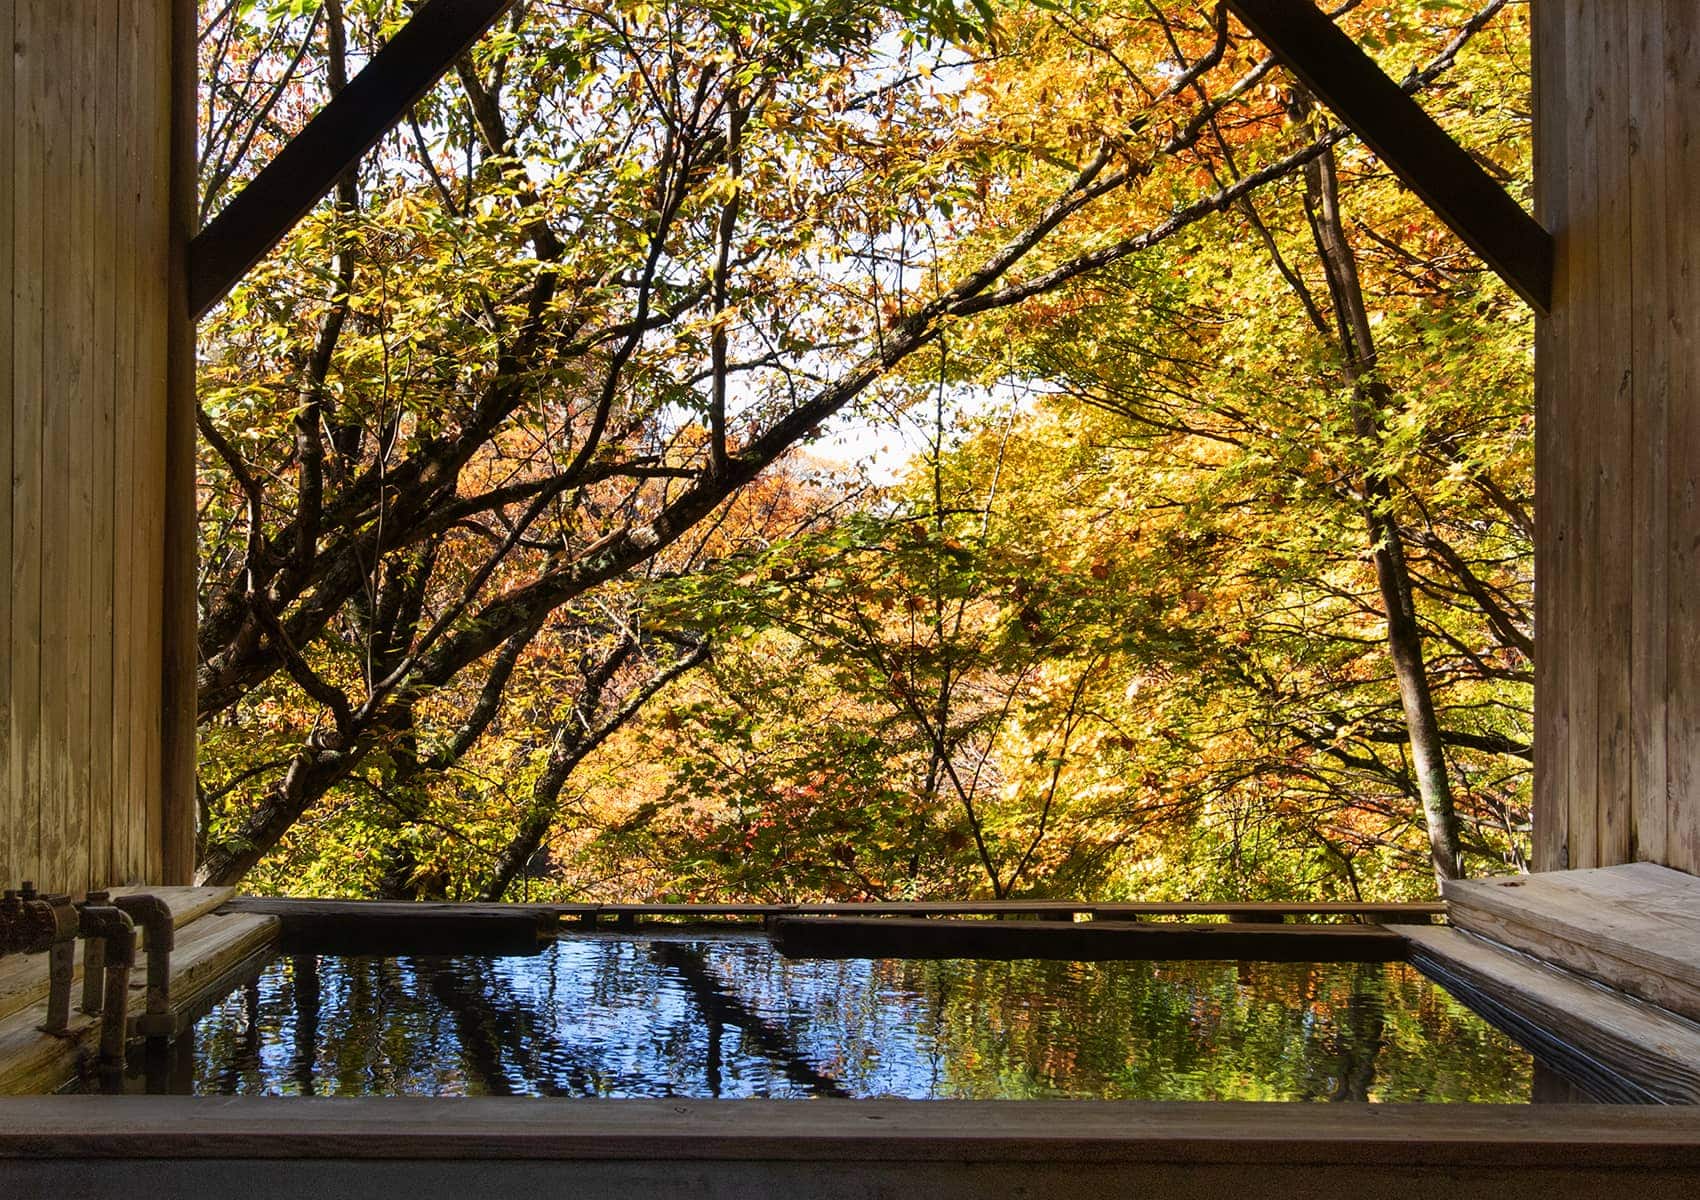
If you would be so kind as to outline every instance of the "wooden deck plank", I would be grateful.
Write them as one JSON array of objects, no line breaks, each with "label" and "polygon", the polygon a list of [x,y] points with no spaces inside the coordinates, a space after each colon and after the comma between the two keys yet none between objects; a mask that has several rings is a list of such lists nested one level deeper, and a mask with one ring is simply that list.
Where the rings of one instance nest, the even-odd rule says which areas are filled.
[{"label": "wooden deck plank", "polygon": [[1504,1028],[1548,1064],[1558,1068],[1596,1098],[1622,1102],[1700,1104],[1700,1027],[1657,1007],[1607,991],[1578,976],[1505,949],[1457,929],[1417,926],[1398,928],[1411,944],[1411,961],[1484,1017]]},{"label": "wooden deck plank", "polygon": [[780,917],[770,926],[778,951],[789,957],[836,958],[909,958],[1060,959],[1086,961],[1185,959],[1272,961],[1398,961],[1405,956],[1405,941],[1382,926],[1163,923],[1097,921],[1065,924],[912,918]]},{"label": "wooden deck plank", "polygon": [[1453,925],[1526,952],[1694,1019],[1700,1019],[1700,878],[1652,864],[1640,863],[1590,870],[1545,873],[1501,879],[1450,882],[1445,885]]}]

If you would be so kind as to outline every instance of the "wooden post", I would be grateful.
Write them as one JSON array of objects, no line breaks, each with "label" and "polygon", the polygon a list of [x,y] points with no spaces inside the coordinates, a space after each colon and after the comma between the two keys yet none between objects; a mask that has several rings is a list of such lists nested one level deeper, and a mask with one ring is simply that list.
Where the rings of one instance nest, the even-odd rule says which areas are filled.
[{"label": "wooden post", "polygon": [[195,232],[197,179],[196,158],[197,4],[192,0],[173,0],[171,156],[170,296],[168,364],[168,405],[166,413],[164,631],[163,644],[161,801],[163,809],[163,884],[189,884],[195,866],[196,668],[196,540],[195,326],[189,303],[188,248]]}]

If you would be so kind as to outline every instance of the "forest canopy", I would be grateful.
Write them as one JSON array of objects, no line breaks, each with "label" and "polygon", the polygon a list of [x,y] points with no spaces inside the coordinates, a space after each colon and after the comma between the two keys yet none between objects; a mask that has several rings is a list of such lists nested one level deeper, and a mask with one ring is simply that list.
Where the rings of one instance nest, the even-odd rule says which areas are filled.
[{"label": "forest canopy", "polygon": [[[470,899],[743,900],[995,898],[1402,899],[1432,895],[1437,878],[1524,867],[1528,851],[1533,653],[1532,314],[1218,3],[1193,0],[821,0],[522,0],[200,325],[199,880],[302,894]],[[202,0],[201,217],[211,218],[409,16],[403,0]],[[1333,17],[1517,198],[1529,192],[1528,8],[1506,0],[1344,0]]]}]

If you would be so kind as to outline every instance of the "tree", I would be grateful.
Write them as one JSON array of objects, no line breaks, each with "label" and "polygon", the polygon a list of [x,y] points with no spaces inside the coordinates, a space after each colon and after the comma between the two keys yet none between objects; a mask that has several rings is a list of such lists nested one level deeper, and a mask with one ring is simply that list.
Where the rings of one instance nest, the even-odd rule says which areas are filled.
[{"label": "tree", "polygon": [[[202,327],[203,573],[199,692],[204,736],[201,880],[230,882],[279,848],[302,821],[363,821],[387,888],[407,890],[446,831],[427,822],[442,776],[473,754],[510,755],[520,728],[543,789],[502,816],[509,834],[474,886],[494,889],[557,806],[561,788],[544,781],[575,722],[628,721],[639,703],[692,661],[706,634],[687,619],[656,626],[643,617],[645,579],[690,568],[715,548],[729,505],[837,412],[895,388],[917,355],[964,321],[1011,309],[1159,248],[1314,161],[1344,136],[1335,129],[1295,138],[1269,88],[1274,61],[1235,33],[1220,6],[1180,23],[1119,10],[1014,7],[989,43],[989,8],[763,0],[690,6],[595,0],[561,7],[522,4]],[[207,212],[402,15],[399,4],[276,3],[223,6],[206,37]],[[1216,175],[1222,128],[1267,151],[1244,173]],[[1097,32],[1104,20],[1139,37],[1126,46]],[[1411,82],[1426,87],[1451,65],[1444,55]]]}]

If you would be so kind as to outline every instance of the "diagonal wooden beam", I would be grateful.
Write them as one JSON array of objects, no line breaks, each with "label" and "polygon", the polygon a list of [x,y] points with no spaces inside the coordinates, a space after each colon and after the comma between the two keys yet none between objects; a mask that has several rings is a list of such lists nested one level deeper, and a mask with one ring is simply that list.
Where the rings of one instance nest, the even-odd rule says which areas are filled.
[{"label": "diagonal wooden beam", "polygon": [[499,17],[513,0],[426,0],[358,75],[295,136],[189,244],[189,302],[196,320],[216,303],[334,186],[336,180],[359,160]]},{"label": "diagonal wooden beam", "polygon": [[1336,24],[1309,0],[1227,0],[1228,6],[1341,121],[1353,130],[1451,229],[1537,311],[1547,313],[1551,297],[1554,251],[1553,238],[1523,208]]}]

